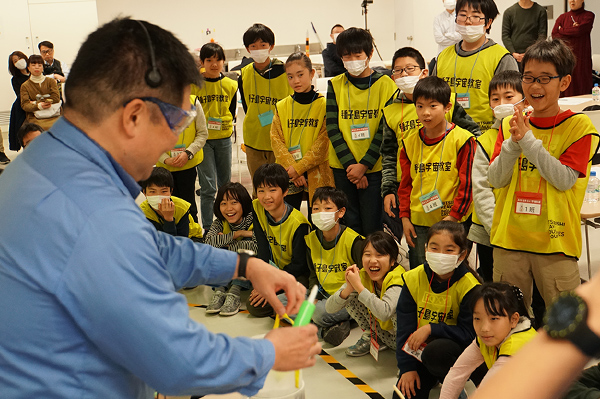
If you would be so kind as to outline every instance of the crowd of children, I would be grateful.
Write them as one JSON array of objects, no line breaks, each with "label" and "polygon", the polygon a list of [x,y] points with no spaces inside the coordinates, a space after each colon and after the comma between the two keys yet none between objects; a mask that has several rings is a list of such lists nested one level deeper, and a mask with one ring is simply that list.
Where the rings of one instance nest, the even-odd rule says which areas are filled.
[{"label": "crowd of children", "polygon": [[[493,373],[536,334],[530,309],[535,286],[547,305],[561,292],[573,289],[580,283],[577,261],[582,249],[579,215],[593,156],[599,147],[599,135],[587,116],[559,108],[558,97],[569,85],[576,58],[561,40],[541,40],[528,48],[522,60],[522,74],[510,52],[486,36],[499,12],[493,0],[457,0],[455,25],[463,40],[442,50],[431,72],[419,50],[406,46],[393,54],[391,77],[369,67],[374,40],[365,29],[349,28],[336,35],[336,48],[346,71],[329,79],[326,97],[311,86],[315,73],[309,57],[296,51],[283,62],[270,56],[276,39],[269,27],[255,23],[244,35],[244,44],[254,61],[242,67],[238,82],[223,76],[224,52],[218,44],[209,43],[199,51],[206,84],[192,89],[191,104],[201,104],[203,116],[181,133],[179,145],[163,157],[149,179],[141,183],[146,200],[140,206],[157,229],[235,251],[245,250],[294,276],[301,285],[319,287],[313,320],[323,341],[335,347],[343,343],[355,323],[364,331],[359,340],[345,350],[348,356],[374,355],[388,348],[395,349],[399,373],[396,391],[408,398],[426,398],[437,383],[442,383],[441,398],[464,397],[463,389],[468,378],[477,384]],[[273,316],[273,308],[247,281],[236,280],[215,290],[206,312],[229,316],[239,312],[242,290],[249,290],[245,308],[255,317]],[[244,142],[254,193],[249,193],[240,183],[230,183],[231,137],[237,89],[244,109]],[[194,206],[183,195],[197,169],[201,183],[202,227],[194,219]],[[399,244],[403,236],[409,248],[409,263],[398,264]],[[477,265],[467,262],[473,241],[477,246]],[[306,217],[300,210],[304,199],[309,200]]]}]

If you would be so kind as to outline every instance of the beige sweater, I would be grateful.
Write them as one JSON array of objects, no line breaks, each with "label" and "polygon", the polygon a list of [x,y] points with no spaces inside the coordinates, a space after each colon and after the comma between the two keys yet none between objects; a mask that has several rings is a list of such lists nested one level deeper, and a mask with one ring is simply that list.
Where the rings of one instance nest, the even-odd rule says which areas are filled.
[{"label": "beige sweater", "polygon": [[21,96],[21,107],[26,113],[26,122],[31,123],[36,123],[46,130],[49,129],[58,118],[58,116],[56,117],[45,119],[37,119],[33,112],[39,110],[36,100],[36,94],[49,94],[54,103],[58,103],[60,100],[58,88],[56,81],[53,79],[48,77],[40,84],[34,83],[30,79],[23,83],[20,90]]}]

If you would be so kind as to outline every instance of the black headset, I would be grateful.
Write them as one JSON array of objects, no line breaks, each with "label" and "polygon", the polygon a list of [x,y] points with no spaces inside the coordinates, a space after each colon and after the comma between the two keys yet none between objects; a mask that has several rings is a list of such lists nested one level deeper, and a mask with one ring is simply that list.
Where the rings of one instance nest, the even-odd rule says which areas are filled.
[{"label": "black headset", "polygon": [[136,20],[142,28],[146,36],[148,41],[149,49],[151,60],[151,69],[148,70],[145,75],[145,80],[148,86],[155,88],[161,85],[162,81],[161,75],[156,65],[154,48],[148,31],[142,22],[138,20]]}]

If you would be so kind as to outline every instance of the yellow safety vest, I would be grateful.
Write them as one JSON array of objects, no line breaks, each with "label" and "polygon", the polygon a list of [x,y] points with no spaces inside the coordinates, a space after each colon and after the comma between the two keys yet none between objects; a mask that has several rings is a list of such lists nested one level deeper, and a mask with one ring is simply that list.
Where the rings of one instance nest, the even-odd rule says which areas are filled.
[{"label": "yellow safety vest", "polygon": [[[377,131],[383,114],[383,108],[398,89],[393,81],[387,76],[383,76],[373,83],[369,89],[361,90],[349,81],[345,73],[330,79],[334,92],[338,109],[338,127],[357,163],[362,159],[368,150]],[[363,124],[368,122],[370,137],[359,140],[352,140],[351,126]],[[331,143],[330,142],[329,155],[329,163],[332,168],[343,169],[342,165]],[[382,169],[380,156],[372,169],[368,169],[367,173],[377,172]]]},{"label": "yellow safety vest", "polygon": [[236,99],[237,91],[237,81],[225,76],[221,76],[218,81],[210,81],[205,79],[202,89],[192,84],[192,94],[195,94],[202,106],[207,122],[208,127],[209,118],[217,118],[221,119],[221,130],[208,129],[208,139],[210,140],[230,137],[233,131],[233,116],[229,108],[232,101]]},{"label": "yellow safety vest", "polygon": [[325,106],[326,100],[321,94],[317,94],[317,96],[311,104],[302,104],[295,101],[291,95],[287,97],[277,103],[276,107],[281,123],[282,131],[287,149],[300,145],[302,156],[310,150],[320,131],[325,121]]},{"label": "yellow safety vest", "polygon": [[313,231],[304,237],[307,246],[311,251],[311,259],[319,283],[324,290],[330,295],[334,294],[345,282],[345,272],[348,266],[355,265],[356,261],[352,256],[352,247],[356,238],[361,236],[347,226],[339,237],[336,246],[329,250],[325,250],[321,244],[317,236],[317,232]]},{"label": "yellow safety vest", "polygon": [[293,237],[296,231],[301,225],[305,224],[309,225],[308,221],[300,211],[293,209],[286,219],[281,223],[274,226],[269,224],[267,218],[266,211],[257,198],[253,202],[253,208],[256,216],[270,244],[270,250],[273,262],[282,270],[291,262],[292,254],[292,245]]},{"label": "yellow safety vest", "polygon": [[[388,127],[395,132],[399,149],[402,148],[402,140],[412,134],[419,131],[423,126],[418,118],[414,103],[394,102],[383,109],[384,115]],[[450,99],[453,107],[445,114],[445,117],[448,122],[452,122],[452,117],[454,112],[455,102],[455,95],[453,94]],[[397,182],[401,182],[401,169],[399,160],[400,158],[400,151],[398,151],[397,158]]]},{"label": "yellow safety vest", "polygon": [[[171,200],[173,201],[175,208],[174,218],[175,224],[179,223],[190,207],[190,203],[180,198],[171,195]],[[159,218],[156,212],[149,204],[147,200],[145,200],[139,205],[147,218],[157,223],[162,224],[163,222]],[[194,237],[201,238],[203,237],[203,230],[200,224],[194,221],[194,220],[190,214],[188,214],[189,220],[189,232],[188,237],[190,238]]]},{"label": "yellow safety vest", "polygon": [[[580,212],[588,181],[591,162],[588,164],[586,177],[577,179],[576,183],[567,191],[560,191],[541,177],[537,167],[522,156],[515,164],[510,183],[504,187],[498,188],[496,196],[496,206],[494,214],[490,240],[492,245],[505,249],[544,254],[563,254],[577,259],[581,254],[582,246],[580,220]],[[585,136],[592,135],[590,154],[581,154],[591,160],[598,147],[598,133],[588,116],[581,114],[574,114],[563,121],[554,128],[538,128],[530,121],[531,129],[536,138],[541,140],[545,149],[554,157],[558,159],[571,145]],[[541,215],[515,214],[516,198],[515,192],[522,191],[533,193],[539,192],[542,196]],[[502,141],[509,138],[510,118],[504,118],[498,138]]]},{"label": "yellow safety vest", "polygon": [[[434,145],[429,146],[424,143],[420,133],[410,135],[403,140],[403,145],[411,165],[412,187],[410,201],[411,222],[416,225],[423,226],[431,226],[449,215],[459,188],[459,170],[457,166],[457,156],[462,147],[474,136],[468,131],[455,125],[451,130],[446,133],[446,137]],[[431,193],[436,187],[443,203],[441,208],[425,213],[419,198],[423,195]],[[472,207],[472,202],[461,221],[465,221],[471,213]]]},{"label": "yellow safety vest", "polygon": [[501,59],[510,52],[496,43],[467,57],[458,55],[455,46],[449,46],[439,54],[437,62],[437,76],[447,81],[453,93],[469,93],[470,99],[470,107],[464,109],[474,121],[479,124],[480,131],[484,132],[492,126],[494,119],[493,112],[489,105],[489,98],[488,93],[490,81],[494,75]]},{"label": "yellow safety vest", "polygon": [[424,264],[405,272],[403,277],[405,284],[405,289],[408,289],[417,306],[417,320],[420,320],[419,327],[428,324],[435,324],[443,322],[448,325],[456,325],[461,303],[465,295],[479,283],[475,277],[469,272],[451,285],[449,289],[440,293],[436,293],[430,290],[430,282],[424,269]]},{"label": "yellow safety vest", "polygon": [[528,329],[511,334],[501,345],[499,349],[494,346],[491,347],[486,345],[477,336],[477,344],[485,361],[486,365],[489,370],[500,356],[511,356],[517,353],[521,348],[523,346],[534,338],[538,334],[532,326],[531,327]]},{"label": "yellow safety vest", "polygon": [[[180,146],[184,150],[192,144],[195,139],[196,135],[196,124],[195,120],[179,135],[176,147]],[[171,166],[161,162],[157,162],[156,166],[162,167],[172,172],[174,172],[191,169],[191,168],[196,166],[203,161],[203,149],[200,149],[194,156],[191,160],[190,160],[182,167],[177,167]],[[195,105],[197,97],[192,94],[190,97],[190,101],[192,105]],[[192,85],[193,90],[194,85]]]},{"label": "yellow safety vest", "polygon": [[[386,275],[383,282],[380,297],[381,300],[389,287],[396,286],[403,286],[404,284],[402,277],[406,270],[400,265],[398,265]],[[363,286],[372,293],[375,293],[374,284],[364,269],[360,269],[359,273]],[[382,329],[388,331],[395,333],[392,318],[387,320],[378,320],[379,323]]]},{"label": "yellow safety vest", "polygon": [[[223,230],[223,234],[228,234],[232,232],[233,231],[231,228],[230,224],[225,220],[222,221]],[[254,230],[253,229],[253,224],[251,224],[248,228],[247,230],[250,231]],[[238,237],[237,240],[241,240],[245,238],[243,237]]]},{"label": "yellow safety vest", "polygon": [[[496,138],[497,140],[498,129],[491,128],[484,133],[478,137],[476,139],[480,147],[476,150],[483,149],[487,156],[488,161],[491,159],[494,149]],[[474,208],[473,207],[472,218],[472,222],[480,226],[483,226],[481,221],[478,218]]]},{"label": "yellow safety vest", "polygon": [[247,106],[246,115],[244,119],[243,128],[244,143],[255,150],[271,151],[270,132],[271,124],[262,126],[259,119],[259,115],[269,111],[274,112],[276,103],[294,92],[287,82],[287,75],[284,73],[277,77],[272,79],[268,79],[269,73],[267,72],[264,77],[254,69],[254,62],[242,68],[241,73],[243,88],[244,100]]}]

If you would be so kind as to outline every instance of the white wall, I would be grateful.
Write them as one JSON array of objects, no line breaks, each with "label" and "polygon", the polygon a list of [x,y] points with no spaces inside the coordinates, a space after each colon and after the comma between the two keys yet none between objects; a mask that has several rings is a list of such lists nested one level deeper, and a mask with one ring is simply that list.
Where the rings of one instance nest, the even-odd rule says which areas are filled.
[{"label": "white wall", "polygon": [[[188,0],[177,0],[176,7],[166,5],[165,0],[98,0],[97,5],[99,24],[104,23],[119,15],[130,16],[157,24],[173,32],[191,49],[199,48],[212,37],[226,49],[241,48],[243,56],[247,54],[243,46],[242,35],[256,21],[271,27],[275,35],[277,45],[292,44],[304,44],[307,29],[310,29],[310,42],[317,42],[316,36],[312,33],[311,20],[323,42],[330,41],[329,35],[332,25],[339,23],[346,27],[356,26],[364,28],[364,18],[361,14],[361,0],[305,0],[301,2],[289,0],[228,0],[209,10],[206,6],[206,1]],[[376,0],[368,8],[368,26],[384,59],[390,59],[394,49],[394,0]],[[206,36],[206,29],[214,30],[214,35]]]}]

